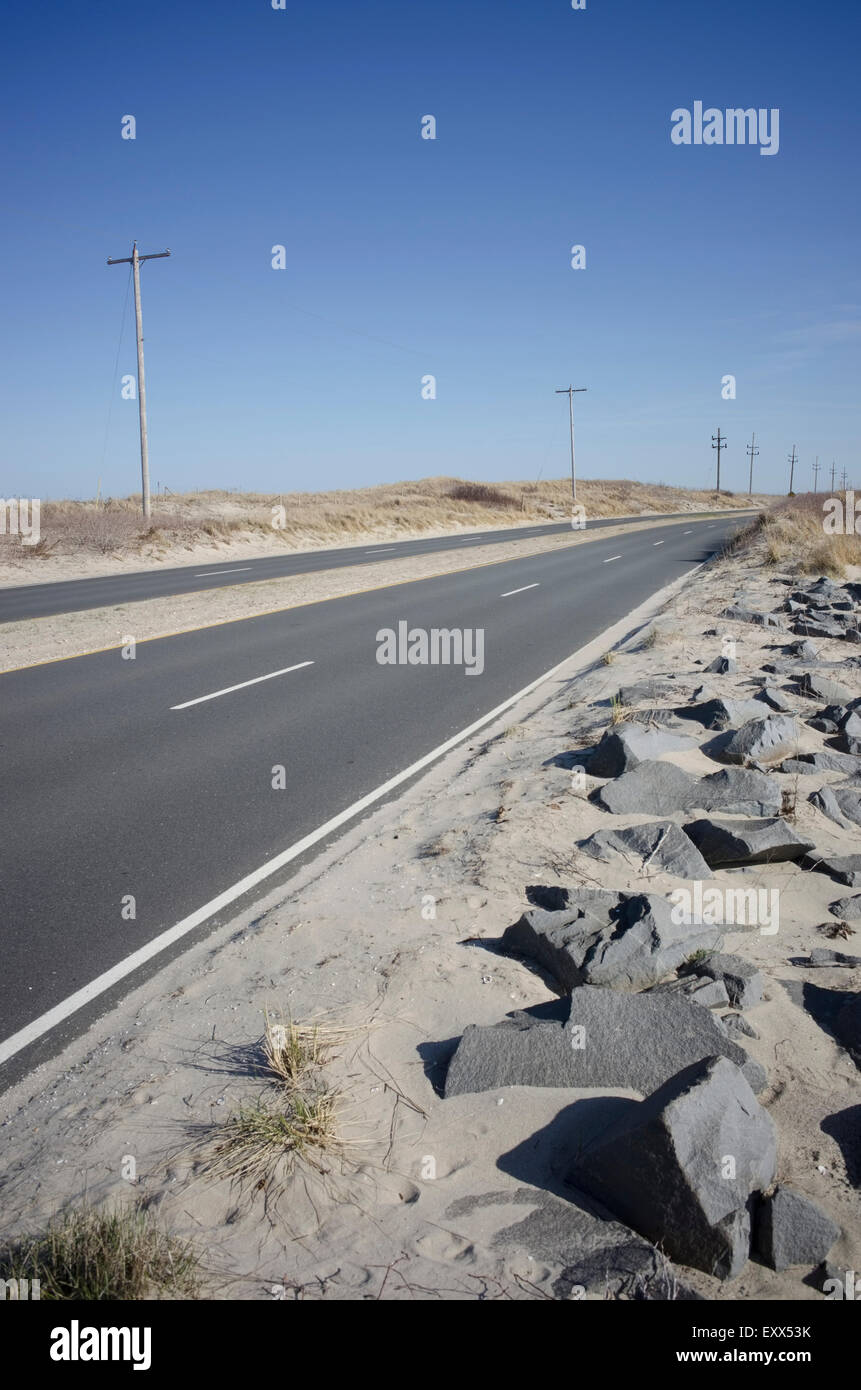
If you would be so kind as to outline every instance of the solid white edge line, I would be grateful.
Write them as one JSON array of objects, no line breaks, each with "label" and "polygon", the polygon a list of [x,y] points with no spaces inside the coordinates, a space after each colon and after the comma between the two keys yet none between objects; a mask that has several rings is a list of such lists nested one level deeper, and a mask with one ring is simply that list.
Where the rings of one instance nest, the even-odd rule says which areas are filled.
[{"label": "solid white edge line", "polygon": [[193,706],[273,678],[285,674],[295,671],[314,664],[314,661],[306,661],[290,667],[275,671],[209,694],[188,701],[171,707],[171,711],[183,710]]},{"label": "solid white edge line", "polygon": [[621,555],[617,555],[610,557],[606,558],[602,563],[608,563],[621,557]]},{"label": "solid white edge line", "polygon": [[637,612],[679,588],[704,566],[698,564],[679,579],[652,594],[640,605],[495,708],[408,767],[239,881],[54,1007],[0,1043],[0,1065],[87,1005],[200,925],[265,880],[434,762],[544,684],[614,629],[630,621]]},{"label": "solid white edge line", "polygon": [[508,591],[499,596],[503,597],[512,596],[536,587],[540,587],[540,583],[537,582],[512,591]]},{"label": "solid white edge line", "polygon": [[246,572],[252,569],[252,566],[247,566],[224,571],[216,571],[195,573],[194,577],[205,577],[227,575],[239,572]]}]

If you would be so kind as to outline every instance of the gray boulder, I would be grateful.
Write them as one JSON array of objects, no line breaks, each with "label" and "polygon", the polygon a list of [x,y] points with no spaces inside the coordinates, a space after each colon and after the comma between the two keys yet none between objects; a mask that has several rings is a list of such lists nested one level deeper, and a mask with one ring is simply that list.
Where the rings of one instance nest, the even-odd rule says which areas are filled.
[{"label": "gray boulder", "polygon": [[706,673],[733,674],[737,672],[737,663],[734,659],[723,656],[718,656],[709,664],[703,668]]},{"label": "gray boulder", "polygon": [[830,819],[845,829],[852,830],[861,824],[861,788],[838,786],[832,787],[824,787],[810,795],[809,800]]},{"label": "gray boulder", "polygon": [[781,772],[799,773],[805,775],[815,771],[838,771],[850,776],[861,773],[861,757],[829,750],[814,753],[800,754],[795,758],[784,761],[779,768]]},{"label": "gray boulder", "polygon": [[[743,769],[734,767],[720,770],[697,781],[687,805],[708,811],[722,811],[728,814],[776,816],[780,813],[783,803],[783,795],[780,784],[774,776],[752,769]],[[680,804],[678,810],[682,811],[686,808]]]},{"label": "gray boulder", "polygon": [[853,854],[842,856],[821,856],[811,853],[802,860],[802,868],[827,874],[836,881],[852,888],[861,887],[861,854]]},{"label": "gray boulder", "polygon": [[795,718],[784,715],[773,715],[762,718],[753,718],[732,734],[714,755],[721,760],[732,763],[743,763],[753,761],[760,763],[770,763],[791,755],[797,749],[798,731]]},{"label": "gray boulder", "polygon": [[698,958],[695,964],[685,964],[680,969],[680,974],[695,970],[697,977],[704,976],[723,984],[730,1003],[737,1009],[751,1008],[761,1002],[764,990],[764,980],[760,970],[738,955],[726,953],[715,953],[703,958]]},{"label": "gray boulder", "polygon": [[737,726],[761,714],[761,704],[754,699],[744,700],[719,697],[714,697],[700,702],[678,707],[675,712],[679,718],[697,721],[709,730],[721,730],[729,726]]},{"label": "gray boulder", "polygon": [[848,921],[857,920],[861,915],[861,895],[843,897],[830,904],[828,910],[836,917],[841,920]]},{"label": "gray boulder", "polygon": [[756,1251],[768,1266],[779,1271],[795,1265],[816,1266],[824,1260],[842,1231],[817,1203],[788,1187],[778,1186],[772,1194],[761,1201],[756,1212],[754,1241]]},{"label": "gray boulder", "polygon": [[678,692],[678,685],[671,679],[658,677],[646,679],[620,687],[616,699],[621,705],[628,706],[637,704],[645,700],[660,699],[672,692]]},{"label": "gray boulder", "polygon": [[784,625],[782,621],[776,614],[759,612],[743,607],[732,605],[723,611],[722,617],[731,620],[745,622],[769,628],[782,628]]},{"label": "gray boulder", "polygon": [[745,1036],[757,1039],[761,1036],[757,1031],[741,1013],[730,1013],[721,1017],[721,1022],[728,1036],[732,1039]]},{"label": "gray boulder", "polygon": [[698,974],[663,982],[653,987],[647,992],[656,994],[667,993],[675,993],[706,1008],[724,1007],[730,1002],[725,985],[721,980]]},{"label": "gray boulder", "polygon": [[690,746],[690,740],[657,728],[645,727],[641,724],[622,722],[605,732],[588,761],[589,776],[614,778],[648,760],[654,760],[664,753],[678,750]]},{"label": "gray boulder", "polygon": [[819,657],[819,652],[817,648],[813,643],[806,639],[801,639],[789,645],[789,651],[798,658],[810,661],[817,661]]},{"label": "gray boulder", "polygon": [[830,968],[834,967],[849,968],[858,968],[861,964],[861,957],[850,955],[827,948],[812,948],[807,965],[811,968]]},{"label": "gray boulder", "polygon": [[607,863],[621,856],[637,874],[659,871],[685,878],[702,879],[710,877],[708,866],[692,842],[673,821],[662,820],[625,828],[600,830],[578,844],[578,849],[596,859]]},{"label": "gray boulder", "polygon": [[594,1197],[628,1225],[660,1245],[675,1260],[723,1279],[736,1277],[747,1261],[750,1244],[750,1210],[754,1195],[772,1183],[776,1164],[776,1135],[771,1119],[758,1103],[740,1071],[723,1057],[710,1057],[685,1069],[636,1107],[624,1113],[578,1156],[568,1180]]},{"label": "gray boulder", "polygon": [[743,1072],[751,1088],[759,1094],[768,1083],[764,1069],[730,1038],[711,1011],[675,993],[627,994],[585,985],[572,992],[568,1022],[540,1020],[527,1013],[516,1013],[493,1026],[467,1026],[450,1062],[445,1085],[445,1096],[512,1086],[627,1089],[648,1095],[685,1067],[706,1057],[723,1056]]},{"label": "gray boulder", "polygon": [[796,615],[792,627],[792,631],[799,636],[826,637],[838,638],[843,636],[844,630],[842,624],[835,620],[822,616],[814,617],[807,615]]},{"label": "gray boulder", "polygon": [[846,686],[823,675],[809,671],[803,673],[799,680],[799,687],[803,695],[823,701],[828,704],[846,704],[852,697],[852,693]]},{"label": "gray boulder", "polygon": [[591,794],[591,798],[605,809],[615,814],[637,813],[660,816],[671,815],[687,804],[697,780],[671,763],[643,761],[634,768]]},{"label": "gray boulder", "polygon": [[792,701],[777,687],[773,685],[765,685],[756,698],[766,704],[772,709],[780,713],[792,712],[794,708]]},{"label": "gray boulder", "polygon": [[783,817],[741,821],[698,820],[684,825],[685,832],[697,847],[708,864],[713,868],[725,868],[800,859],[814,848],[813,842],[800,838]]},{"label": "gray boulder", "polygon": [[669,901],[655,894],[635,894],[585,888],[569,889],[567,905],[554,911],[536,909],[526,913],[502,934],[501,949],[526,956],[543,966],[565,992],[583,984],[603,985],[618,990],[639,990],[655,983],[672,972],[697,949],[718,950],[722,942],[720,926],[673,921],[679,915]]}]

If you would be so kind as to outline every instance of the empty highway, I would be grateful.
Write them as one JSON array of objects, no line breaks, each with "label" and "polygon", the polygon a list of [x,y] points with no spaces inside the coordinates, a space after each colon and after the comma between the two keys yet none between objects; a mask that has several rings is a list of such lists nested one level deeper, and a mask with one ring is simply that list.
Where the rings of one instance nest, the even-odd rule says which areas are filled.
[{"label": "empty highway", "polygon": [[[486,544],[514,541],[570,532],[572,524],[568,521],[397,542],[385,541],[335,549],[292,552],[256,560],[244,559],[111,575],[82,579],[0,588],[0,623],[163,597],[293,575],[304,574]],[[587,522],[584,529],[599,529],[624,523],[649,523],[660,519],[653,516],[602,519]],[[684,519],[724,519],[726,514],[676,514]]]},{"label": "empty highway", "polygon": [[[384,786],[482,719],[657,591],[704,561],[745,519],[690,520],[690,524],[638,529],[611,538],[141,643],[133,661],[112,650],[0,674],[0,753],[3,788],[0,815],[0,912],[4,967],[0,981],[0,1062],[5,1080],[58,1048],[146,969],[288,877],[312,848],[389,791]],[[483,669],[470,676],[462,665],[380,664],[377,633],[407,627],[483,630]]]}]

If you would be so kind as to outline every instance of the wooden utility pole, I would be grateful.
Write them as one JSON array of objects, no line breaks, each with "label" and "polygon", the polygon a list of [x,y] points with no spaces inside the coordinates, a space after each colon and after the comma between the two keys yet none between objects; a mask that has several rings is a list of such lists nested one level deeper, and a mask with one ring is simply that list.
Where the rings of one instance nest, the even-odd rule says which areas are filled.
[{"label": "wooden utility pole", "polygon": [[573,500],[576,504],[576,482],[574,436],[573,394],[584,392],[589,388],[574,388],[570,386],[567,388],[557,390],[555,394],[569,394],[570,443],[571,463],[572,495]]},{"label": "wooden utility pole", "polygon": [[842,472],[841,483],[842,490],[846,490],[848,481],[847,470],[844,468]]},{"label": "wooden utility pole", "polygon": [[817,455],[813,466],[814,482],[814,494],[818,493],[818,474],[820,470],[819,458]]},{"label": "wooden utility pole", "polygon": [[712,447],[717,450],[717,466],[716,489],[718,497],[720,493],[720,460],[721,450],[726,448],[726,438],[722,435],[719,427],[717,436],[712,436]]},{"label": "wooden utility pole", "polygon": [[831,478],[831,492],[833,496],[835,484],[835,475],[836,461],[832,459]]},{"label": "wooden utility pole", "polygon": [[139,266],[146,260],[169,257],[172,252],[154,253],[142,256],[138,254],[136,240],[133,245],[132,257],[126,258],[108,258],[107,264],[131,263],[133,270],[137,347],[138,383],[142,492],[142,508],[144,517],[148,519],[151,515],[146,409],[143,342]]},{"label": "wooden utility pole", "polygon": [[791,468],[790,475],[789,492],[790,496],[793,493],[794,471],[797,460],[796,446],[793,445],[792,451],[788,458]]},{"label": "wooden utility pole", "polygon": [[759,453],[759,449],[755,445],[755,433],[753,433],[751,443],[747,448],[746,451],[750,457],[749,496],[752,496],[752,487],[754,459]]}]

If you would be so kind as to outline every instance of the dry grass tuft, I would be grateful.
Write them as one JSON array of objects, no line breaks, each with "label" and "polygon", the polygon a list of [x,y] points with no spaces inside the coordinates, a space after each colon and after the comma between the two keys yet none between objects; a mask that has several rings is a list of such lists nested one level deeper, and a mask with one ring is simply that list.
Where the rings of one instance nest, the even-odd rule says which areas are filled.
[{"label": "dry grass tuft", "polygon": [[259,1187],[264,1187],[277,1169],[287,1178],[294,1173],[300,1160],[320,1173],[326,1171],[324,1158],[343,1152],[345,1147],[338,1134],[337,1115],[339,1094],[322,1086],[314,1095],[297,1090],[285,1091],[277,1102],[261,1100],[256,1106],[242,1106],[217,1130],[203,1164],[205,1175],[215,1180],[226,1178],[252,1182]]},{"label": "dry grass tuft", "polygon": [[0,1279],[39,1280],[41,1300],[109,1301],[160,1298],[188,1299],[196,1297],[200,1286],[199,1258],[192,1245],[166,1233],[140,1205],[104,1212],[84,1203],[53,1222],[43,1234],[13,1244],[0,1253]]}]

